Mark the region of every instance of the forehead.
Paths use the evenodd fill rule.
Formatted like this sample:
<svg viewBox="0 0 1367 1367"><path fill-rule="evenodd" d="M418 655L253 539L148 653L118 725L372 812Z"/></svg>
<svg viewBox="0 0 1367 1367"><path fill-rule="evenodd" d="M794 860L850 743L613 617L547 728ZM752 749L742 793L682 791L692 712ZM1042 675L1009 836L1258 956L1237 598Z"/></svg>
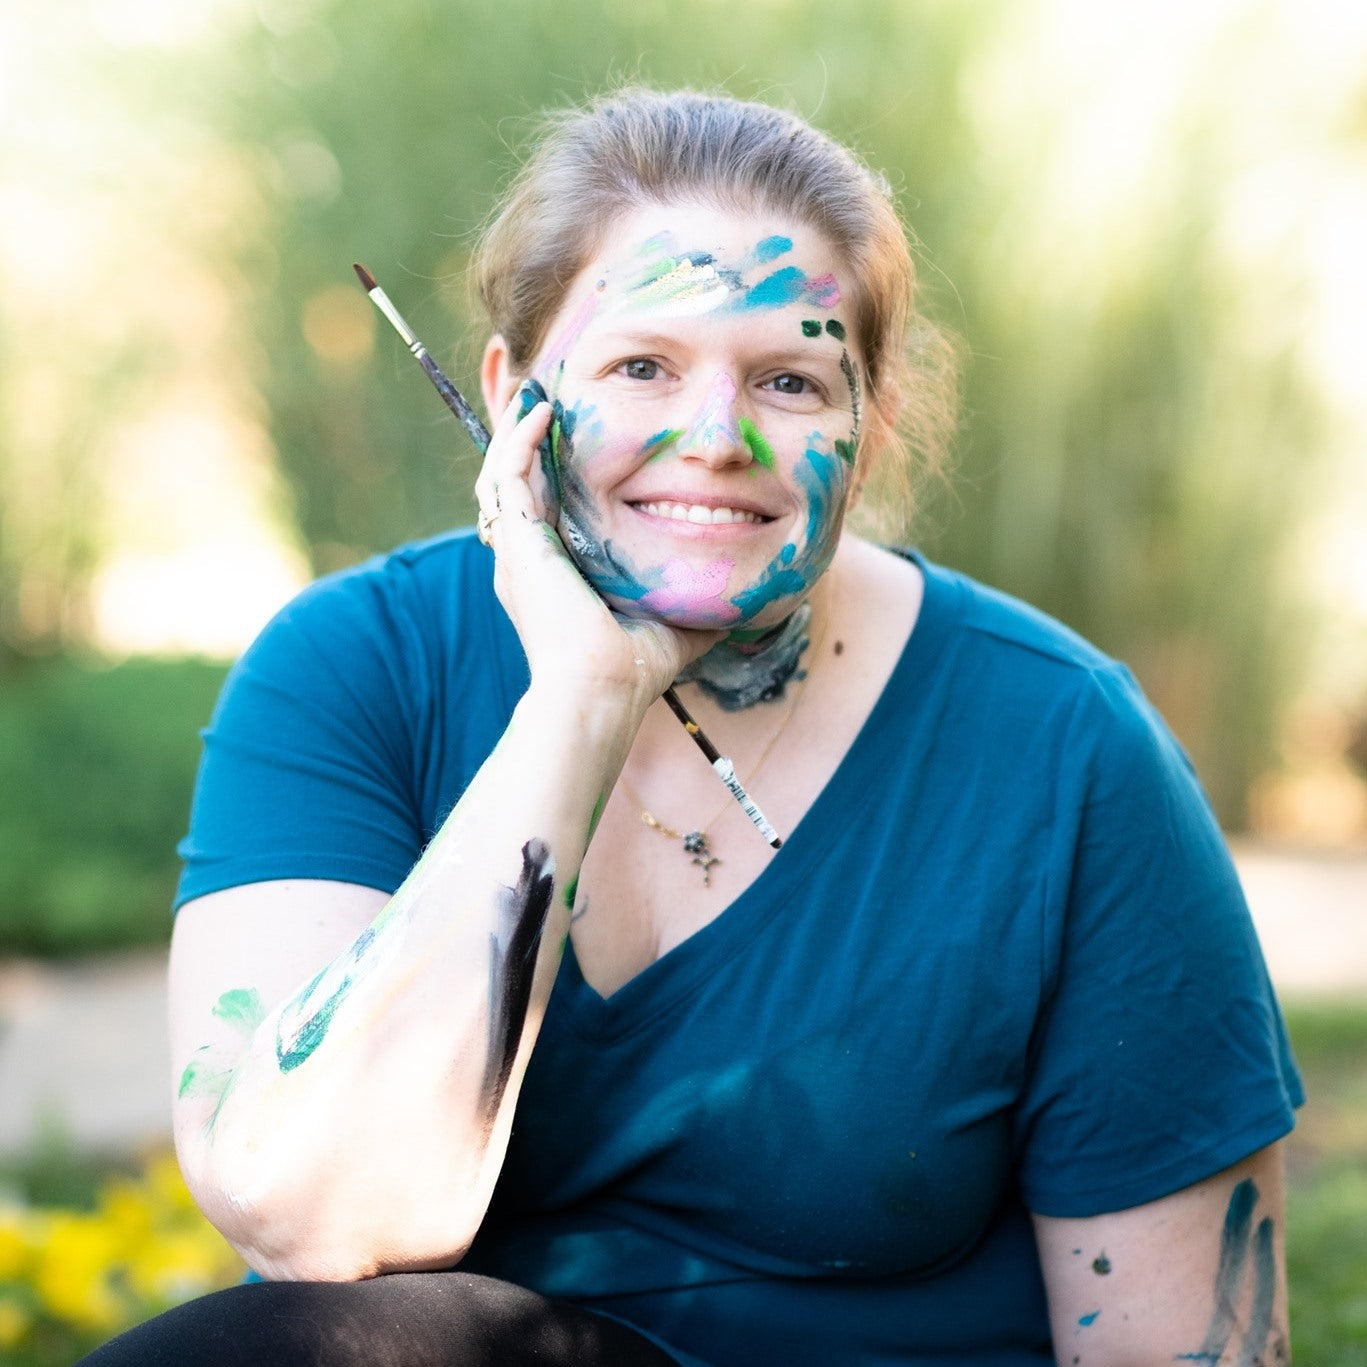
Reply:
<svg viewBox="0 0 1367 1367"><path fill-rule="evenodd" d="M586 283L599 298L598 316L644 313L659 317L720 313L760 313L792 307L831 312L841 304L845 273L833 247L819 231L779 215L734 211L696 203L645 206L618 219L571 294Z"/></svg>

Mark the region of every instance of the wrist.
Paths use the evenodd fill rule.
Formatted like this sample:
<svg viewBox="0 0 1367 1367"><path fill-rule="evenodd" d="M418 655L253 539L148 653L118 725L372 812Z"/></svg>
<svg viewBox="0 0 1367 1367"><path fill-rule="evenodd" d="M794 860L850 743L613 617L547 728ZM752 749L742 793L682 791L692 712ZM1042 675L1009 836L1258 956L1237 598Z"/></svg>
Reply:
<svg viewBox="0 0 1367 1367"><path fill-rule="evenodd" d="M620 748L624 757L656 695L644 687L595 679L558 680L540 683L534 678L517 706L515 715L519 725L528 725L549 735L573 738L590 747Z"/></svg>

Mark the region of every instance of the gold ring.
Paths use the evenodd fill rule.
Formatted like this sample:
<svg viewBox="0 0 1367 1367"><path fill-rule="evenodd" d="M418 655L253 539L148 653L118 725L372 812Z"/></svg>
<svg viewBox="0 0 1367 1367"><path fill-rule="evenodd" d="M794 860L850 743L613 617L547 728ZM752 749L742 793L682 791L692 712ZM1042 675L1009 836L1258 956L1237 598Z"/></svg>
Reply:
<svg viewBox="0 0 1367 1367"><path fill-rule="evenodd" d="M501 514L497 512L491 517L481 510L477 519L477 531L478 539L487 547L492 548L490 533L493 524Z"/></svg>

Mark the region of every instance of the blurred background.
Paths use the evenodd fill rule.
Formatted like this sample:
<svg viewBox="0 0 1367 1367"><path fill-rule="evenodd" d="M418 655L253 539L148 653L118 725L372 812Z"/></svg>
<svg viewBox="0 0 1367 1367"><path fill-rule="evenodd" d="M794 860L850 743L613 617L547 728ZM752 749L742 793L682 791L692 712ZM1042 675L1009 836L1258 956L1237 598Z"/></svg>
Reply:
<svg viewBox="0 0 1367 1367"><path fill-rule="evenodd" d="M0 1112L0 1354L17 1363L57 1362L118 1324L236 1271L182 1200L154 1133L104 1123L130 1096L119 1067L149 1068L171 893L202 726L227 664L275 609L313 576L472 517L469 444L353 280L352 260L373 270L457 383L471 391L484 334L463 278L474 236L540 112L625 79L708 85L789 106L854 146L888 178L918 239L924 308L966 347L963 423L949 477L927 483L910 537L934 556L1044 607L1132 666L1193 757L1246 876L1277 892L1274 966L1313 1091L1293 1163L1297 1362L1367 1362L1367 978L1315 977L1367 916L1367 591L1367 11L1357 0L864 0L839 6L799 0L494 4L491 0L52 0L0 8Z"/></svg>

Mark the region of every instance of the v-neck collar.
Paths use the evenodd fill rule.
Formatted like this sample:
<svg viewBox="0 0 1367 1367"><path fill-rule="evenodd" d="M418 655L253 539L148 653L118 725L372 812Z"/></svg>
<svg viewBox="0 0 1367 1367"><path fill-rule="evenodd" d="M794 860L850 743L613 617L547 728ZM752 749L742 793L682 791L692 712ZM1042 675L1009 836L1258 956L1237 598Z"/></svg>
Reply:
<svg viewBox="0 0 1367 1367"><path fill-rule="evenodd" d="M917 692L919 680L934 667L941 654L940 644L955 616L958 596L954 578L913 551L898 551L920 568L925 586L919 612L906 643L875 704L837 768L780 849L736 899L705 924L605 997L585 980L571 940L567 943L551 1008L566 1011L579 1033L599 1041L623 1037L652 1023L706 983L722 965L741 953L790 902L826 856L826 829L864 819L877 800L877 788L867 777L886 762L888 737L897 735L898 713Z"/></svg>

